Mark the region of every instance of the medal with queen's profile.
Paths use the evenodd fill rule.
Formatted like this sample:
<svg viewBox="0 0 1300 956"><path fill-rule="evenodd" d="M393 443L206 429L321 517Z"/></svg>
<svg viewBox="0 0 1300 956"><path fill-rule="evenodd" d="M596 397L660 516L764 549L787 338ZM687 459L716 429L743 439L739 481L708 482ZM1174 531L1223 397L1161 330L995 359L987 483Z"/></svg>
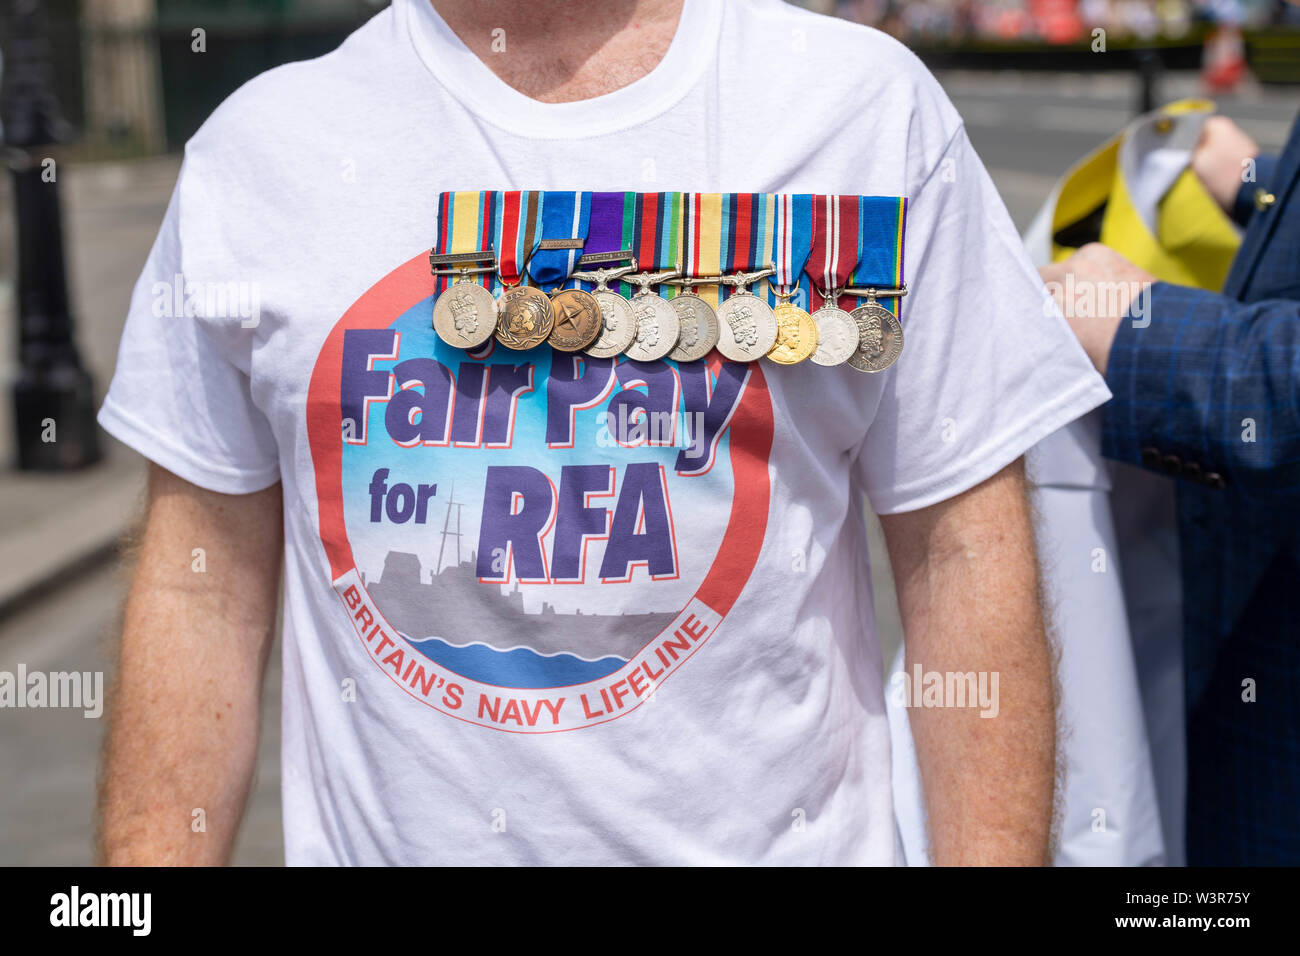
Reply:
<svg viewBox="0 0 1300 956"><path fill-rule="evenodd" d="M599 289L592 293L600 307L602 322L595 341L587 347L586 352L594 357L609 358L624 353L634 340L637 332L637 316L630 302L617 292L606 289Z"/></svg>
<svg viewBox="0 0 1300 956"><path fill-rule="evenodd" d="M788 365L798 364L811 356L818 345L818 328L812 317L803 309L786 299L773 308L778 330L776 342L767 354L768 358L777 364Z"/></svg>
<svg viewBox="0 0 1300 956"><path fill-rule="evenodd" d="M891 366L897 359L903 347L903 331L897 317L891 312L873 300L853 310L851 315L858 327L859 337L858 347L847 361L849 365L859 371L871 373L883 371Z"/></svg>
<svg viewBox="0 0 1300 956"><path fill-rule="evenodd" d="M813 313L811 317L817 328L818 344L810 358L814 364L831 367L843 364L851 357L858 347L860 339L859 328L853 317L848 311L833 305L827 305Z"/></svg>
<svg viewBox="0 0 1300 956"><path fill-rule="evenodd" d="M436 300L433 311L433 328L444 342L453 347L468 350L477 348L487 342L496 330L497 314L497 302L489 290L474 281L459 280L452 283Z"/></svg>
<svg viewBox="0 0 1300 956"><path fill-rule="evenodd" d="M634 338L624 354L637 361L652 361L663 358L676 346L679 330L678 314L667 300L648 290L643 290L632 297L630 303L636 316L636 330Z"/></svg>
<svg viewBox="0 0 1300 956"><path fill-rule="evenodd" d="M766 301L743 289L730 296L717 309L720 335L717 347L720 353L729 360L740 362L754 361L767 354L776 343L777 333L777 324L774 310Z"/></svg>
<svg viewBox="0 0 1300 956"><path fill-rule="evenodd" d="M680 292L668 302L679 316L679 337L676 345L668 355L669 359L679 362L699 360L707 355L717 344L720 333L720 326L715 310L706 300L693 292Z"/></svg>

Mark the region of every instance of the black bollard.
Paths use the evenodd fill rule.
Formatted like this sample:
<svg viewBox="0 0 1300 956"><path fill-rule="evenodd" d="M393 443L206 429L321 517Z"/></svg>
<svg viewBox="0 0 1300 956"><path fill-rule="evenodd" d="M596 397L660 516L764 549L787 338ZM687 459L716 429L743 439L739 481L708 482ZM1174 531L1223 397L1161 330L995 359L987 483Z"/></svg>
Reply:
<svg viewBox="0 0 1300 956"><path fill-rule="evenodd" d="M1140 89L1137 113L1143 115L1152 111L1160 105L1160 96L1159 87L1163 69L1163 61L1159 52L1150 48L1143 48L1135 51L1136 63L1140 80Z"/></svg>
<svg viewBox="0 0 1300 956"><path fill-rule="evenodd" d="M11 0L8 42L4 51L3 115L5 144L11 171L17 234L17 308L19 344L19 374L13 388L18 467L22 470L46 471L82 468L102 458L92 378L82 363L74 341L74 324L69 305L57 175L51 176L39 148L58 144L64 126L51 84L52 63L39 0Z"/></svg>

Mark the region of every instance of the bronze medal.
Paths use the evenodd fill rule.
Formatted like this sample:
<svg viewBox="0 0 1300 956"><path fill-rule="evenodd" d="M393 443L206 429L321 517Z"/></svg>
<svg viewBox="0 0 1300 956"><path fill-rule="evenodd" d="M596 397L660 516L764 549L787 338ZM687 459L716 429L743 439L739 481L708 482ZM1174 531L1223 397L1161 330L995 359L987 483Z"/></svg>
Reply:
<svg viewBox="0 0 1300 956"><path fill-rule="evenodd" d="M551 302L548 296L536 287L517 285L508 289L499 300L499 313L495 335L496 339L503 345L514 350L528 350L545 342L552 331L554 323Z"/></svg>
<svg viewBox="0 0 1300 956"><path fill-rule="evenodd" d="M552 293L551 300L553 327L547 341L555 349L567 352L579 351L591 345L600 333L603 319L600 304L592 294L579 289L569 289Z"/></svg>

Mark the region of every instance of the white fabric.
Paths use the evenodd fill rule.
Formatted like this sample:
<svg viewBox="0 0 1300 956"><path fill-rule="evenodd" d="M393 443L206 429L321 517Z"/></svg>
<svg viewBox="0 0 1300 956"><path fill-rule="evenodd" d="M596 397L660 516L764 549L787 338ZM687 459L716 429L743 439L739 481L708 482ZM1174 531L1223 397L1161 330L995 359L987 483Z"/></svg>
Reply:
<svg viewBox="0 0 1300 956"><path fill-rule="evenodd" d="M1051 311L1004 208L942 89L907 50L881 33L776 3L688 1L670 53L648 76L615 93L579 103L538 104L511 90L466 51L423 0L398 0L327 57L275 69L235 93L189 143L177 192L133 301L102 422L109 431L191 482L233 495L284 482L286 557L282 779L288 863L894 863L899 857L890 791L889 748L859 492L882 514L924 507L970 488L1109 396L1058 313ZM682 466L681 448L611 446L599 428L614 401L662 398L661 387L624 377L571 418L570 448L543 433L557 386L550 350L488 356L492 383L520 368L532 389L477 391L475 361L434 342L428 296L408 294L426 275L440 190L510 188L749 190L908 196L906 346L895 368L875 376L843 368L753 366L705 471ZM329 336L342 319L359 349L361 326L400 331L397 361L434 357L458 377L461 412L513 397L512 432L493 442L491 418L447 413L469 440L401 446L392 431L426 419L386 409L438 390L429 363L407 366L342 442L345 415L322 397L349 385ZM607 506L615 518L585 537L583 583L518 583L519 570L539 539L489 554L484 515L506 522L484 482L537 471L561 496L540 539L554 580L578 517ZM519 659L547 674L561 663L587 673L600 663L571 645L579 631L618 644L632 617L588 627L592 615L639 615L662 611L673 623L607 678L494 691L432 658L475 660L464 669L510 676ZM257 320L228 314L168 317L156 293L180 274L194 291L229 282L254 284ZM340 502L317 498L317 482L341 481L344 525L357 571L330 566L319 528ZM387 469L387 486L433 484L423 521L409 516L406 499L370 495L375 464ZM644 378L678 383L670 407L700 402L698 369L653 365ZM685 627L698 637L651 688L638 674ZM569 495L575 465L609 466L613 493ZM604 574L617 537L621 548L654 547L658 571L633 563ZM394 360L343 350L380 378ZM397 592L421 612L399 637ZM416 663L447 682L431 691L406 671ZM719 555L733 507L732 536L754 547ZM378 636L350 601L384 614ZM718 402L728 382L712 377L707 398ZM543 654L541 634L571 643ZM480 582L505 567L509 585ZM527 514L533 497L507 498Z"/></svg>

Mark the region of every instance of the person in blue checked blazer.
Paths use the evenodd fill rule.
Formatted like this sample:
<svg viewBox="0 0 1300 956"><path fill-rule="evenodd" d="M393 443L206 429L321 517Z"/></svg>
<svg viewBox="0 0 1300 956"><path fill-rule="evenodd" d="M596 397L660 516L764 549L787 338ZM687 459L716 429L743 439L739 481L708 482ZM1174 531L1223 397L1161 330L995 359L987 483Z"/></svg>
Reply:
<svg viewBox="0 0 1300 956"><path fill-rule="evenodd" d="M1072 289L1106 281L1145 292L1115 298L1113 315L1076 318L1069 302L1057 301L1115 397L1104 409L1103 455L1175 477L1184 604L1184 657L1188 760L1187 857L1191 865L1300 865L1300 120L1280 156L1266 156L1230 119L1210 119L1193 158L1193 168L1216 199L1246 230L1222 294L1159 282L1104 245L1086 245L1066 261L1044 267L1042 275L1059 296L1066 274L1073 274ZM1254 157L1254 181L1243 183L1244 160Z"/></svg>

